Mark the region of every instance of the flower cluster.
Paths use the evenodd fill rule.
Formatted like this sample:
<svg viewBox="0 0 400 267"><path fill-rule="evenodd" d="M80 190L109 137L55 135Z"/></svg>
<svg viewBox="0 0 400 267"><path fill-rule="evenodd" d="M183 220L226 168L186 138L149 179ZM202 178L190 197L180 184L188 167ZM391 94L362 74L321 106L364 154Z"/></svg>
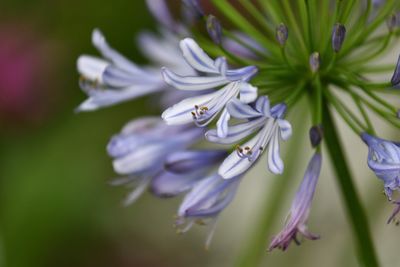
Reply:
<svg viewBox="0 0 400 267"><path fill-rule="evenodd" d="M79 111L93 110L154 93L160 93L160 107L167 107L159 118L150 117L136 119L126 125L121 132L112 138L108 146L108 153L112 157L115 171L123 177L113 181L115 185L127 184L136 186L126 200L127 204L133 202L147 187L157 197L173 197L185 194L177 213L176 225L182 233L196 224L211 224L207 247L210 242L217 218L233 199L241 180L266 152L268 171L278 175L284 173L284 161L280 154L281 141L287 141L292 135L292 125L285 117L301 99L306 98L311 112L310 135L311 147L314 151L293 202L284 229L272 239L270 249L279 248L286 250L292 241L299 243L298 234L312 240L320 237L309 232L306 225L321 169L323 130L331 121L331 112L335 111L368 146L368 165L384 183L385 193L391 202L394 191L400 191L400 143L379 138L367 112L373 112L396 128L400 128L399 109L379 93L397 94L400 83L400 60L387 65L377 61L393 44L400 31L397 9L400 5L397 0L377 1L241 1L235 4L225 0L213 1L213 16L195 0L182 1L182 15L180 21L172 16L164 0L147 0L149 9L159 24L160 34L146 32L139 35L139 46L150 62L150 66L138 66L110 47L99 30L93 31L92 42L103 57L81 56L78 60L78 70L82 77L80 85L89 98L78 107ZM392 80L375 81L370 74L393 72ZM197 145L204 140L221 145L214 149L199 150ZM338 92L350 96L354 109L337 96ZM397 205L389 221L393 221L400 209L400 200L392 202ZM225 26L220 23L219 17L224 17Z"/></svg>

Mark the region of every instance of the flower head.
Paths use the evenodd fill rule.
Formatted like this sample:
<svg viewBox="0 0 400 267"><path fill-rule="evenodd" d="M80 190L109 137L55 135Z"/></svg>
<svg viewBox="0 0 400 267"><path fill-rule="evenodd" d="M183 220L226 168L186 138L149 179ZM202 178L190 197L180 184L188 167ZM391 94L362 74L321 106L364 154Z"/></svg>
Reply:
<svg viewBox="0 0 400 267"><path fill-rule="evenodd" d="M313 156L310 161L303 179L293 201L287 221L283 230L278 235L274 237L269 247L269 251L276 248L286 250L292 241L298 243L297 234L300 233L305 237L311 240L319 239L319 236L308 231L306 223L308 219L309 213L321 168L322 158L321 154L317 152Z"/></svg>

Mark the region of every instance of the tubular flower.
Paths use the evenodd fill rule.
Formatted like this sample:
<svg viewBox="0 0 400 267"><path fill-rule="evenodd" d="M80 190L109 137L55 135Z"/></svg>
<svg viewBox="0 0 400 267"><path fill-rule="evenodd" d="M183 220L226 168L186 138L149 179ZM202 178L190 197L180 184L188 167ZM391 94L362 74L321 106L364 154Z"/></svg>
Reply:
<svg viewBox="0 0 400 267"><path fill-rule="evenodd" d="M169 155L176 151L183 150L198 141L202 135L202 130L197 128L185 126L168 126L164 124L162 120L156 117L149 117L140 119L134 120L126 125L119 134L112 137L107 147L108 154L113 158L113 166L116 173L126 176L113 182L116 185L139 182L138 186L127 199L125 203L131 203L146 189L153 176L163 171L164 167L164 162Z"/></svg>
<svg viewBox="0 0 400 267"><path fill-rule="evenodd" d="M175 223L180 232L185 232L195 224L212 223L206 244L210 242L217 218L233 199L240 183L250 169L257 164L265 151L269 173L282 174L291 164L285 163L280 151L282 143L292 136L292 125L286 118L296 105L309 111L310 119L304 117L303 124L310 123L309 136L314 153L293 202L284 228L271 242L269 249L279 248L286 250L292 241L298 242L298 233L310 239L319 238L309 232L306 225L322 164L323 141L331 156L348 211L361 216L349 216L353 229L364 229L354 232L360 247L360 257L367 263L377 264L362 207L356 193L335 126L333 115L340 117L350 129L369 146L368 165L383 182L386 196L396 206L388 222L394 221L400 210L400 199L392 201L393 194L400 189L400 143L380 139L369 116L371 112L397 129L400 128L399 107L392 104L382 92L396 95L400 86L400 59L391 56L387 64L380 59L391 50L394 40L400 36L398 13L400 1L344 1L322 0L313 2L301 1L209 1L206 7L196 0L181 0L181 20L171 13L165 0L147 0L147 5L160 27L160 35L142 31L138 39L141 52L152 62L148 67L137 66L110 47L100 32L95 29L92 40L102 57L81 56L78 60L78 71L82 74L81 86L89 97L78 110L91 110L115 104L147 94L161 92L160 100L161 119L147 118L134 120L109 141L108 152L113 159L114 171L124 177L112 182L118 184L138 185L126 202L133 202L147 187L156 196L163 198L184 195ZM205 138L210 144L206 150L199 148ZM304 97L309 101L307 105L298 105ZM208 14L209 9L219 16ZM351 100L344 102L342 95Z"/></svg>
<svg viewBox="0 0 400 267"><path fill-rule="evenodd" d="M284 228L272 241L269 247L269 251L277 247L285 251L293 240L298 244L297 234L300 233L305 237L311 240L319 239L319 236L311 233L307 230L306 223L308 219L310 208L320 173L322 160L321 154L317 152L312 158L307 168L306 172L294 199Z"/></svg>
<svg viewBox="0 0 400 267"><path fill-rule="evenodd" d="M242 174L250 168L264 151L268 150L268 167L272 173L279 174L283 173L283 162L280 156L280 152L279 139L288 140L292 133L291 124L283 118L286 108L285 104L278 104L271 108L267 97L259 97L255 103L254 108L239 101L232 100L227 107L228 113L235 118L248 121L228 127L226 138L219 138L215 130L211 130L206 133L206 138L210 141L222 144L234 144L256 132L256 135L242 146L237 146L237 148L222 164L219 169L219 174L226 179L232 178Z"/></svg>
<svg viewBox="0 0 400 267"><path fill-rule="evenodd" d="M166 68L163 68L163 76L165 81L176 89L193 91L208 91L215 88L223 86L220 90L215 91L198 96L185 99L164 111L162 118L169 124L183 124L188 123L194 120L198 126L205 126L211 122L221 111L222 113L217 123L219 136L226 136L227 123L230 117L225 107L230 100L240 96L241 101L248 103L254 101L257 96L257 89L246 82L257 72L257 67L251 66L233 70L227 69L226 59L222 57L212 60L198 45L193 39L188 38L180 41L180 47L184 57L190 66L197 71L204 74L204 76L181 76L173 72Z"/></svg>
<svg viewBox="0 0 400 267"><path fill-rule="evenodd" d="M212 221L210 229L206 239L206 249L209 246L215 229L216 221L218 216L230 203L234 197L241 179L238 177L228 180L223 179L217 174L213 174L196 184L192 189L185 197L178 210L178 217L176 223L176 225L182 228L179 232L185 232L191 228L195 222L202 224L207 220L211 220Z"/></svg>

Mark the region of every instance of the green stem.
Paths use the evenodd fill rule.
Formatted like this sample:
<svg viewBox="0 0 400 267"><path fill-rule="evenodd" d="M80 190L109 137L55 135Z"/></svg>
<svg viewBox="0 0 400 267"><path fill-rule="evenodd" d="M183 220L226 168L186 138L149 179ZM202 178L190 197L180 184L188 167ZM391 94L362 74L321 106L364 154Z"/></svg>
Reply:
<svg viewBox="0 0 400 267"><path fill-rule="evenodd" d="M379 266L378 260L375 251L371 236L367 219L364 209L359 198L349 170L337 131L327 104L325 102L324 107L324 131L326 144L332 161L332 165L336 173L338 183L341 190L344 203L347 210L348 219L349 219L352 227L355 240L357 245L357 249L362 266L371 267Z"/></svg>

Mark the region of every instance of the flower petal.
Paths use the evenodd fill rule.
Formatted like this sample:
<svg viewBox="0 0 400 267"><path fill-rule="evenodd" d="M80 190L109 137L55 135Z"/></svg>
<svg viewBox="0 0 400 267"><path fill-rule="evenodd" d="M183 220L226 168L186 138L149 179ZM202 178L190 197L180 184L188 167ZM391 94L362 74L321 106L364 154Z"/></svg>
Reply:
<svg viewBox="0 0 400 267"><path fill-rule="evenodd" d="M250 103L254 102L257 98L257 96L258 88L253 86L252 85L248 83L243 82L241 83L240 92L240 100L245 103Z"/></svg>
<svg viewBox="0 0 400 267"><path fill-rule="evenodd" d="M227 109L230 115L235 118L240 119L247 119L254 118L262 116L262 114L256 110L255 110L250 106L237 99L232 99L227 105Z"/></svg>
<svg viewBox="0 0 400 267"><path fill-rule="evenodd" d="M230 119L230 115L225 107L220 117L217 122L217 131L218 137L223 138L225 138L228 134L228 123Z"/></svg>
<svg viewBox="0 0 400 267"><path fill-rule="evenodd" d="M220 90L207 94L193 97L185 99L164 111L161 116L165 120L168 125L173 125L184 124L189 123L193 121L193 117L192 113L195 109L195 106L201 106L224 93L224 90Z"/></svg>
<svg viewBox="0 0 400 267"><path fill-rule="evenodd" d="M200 76L202 77L196 76L181 76L171 71L166 68L162 68L162 74L165 82L177 89L184 90L203 90L212 89L226 84L231 82L222 76Z"/></svg>
<svg viewBox="0 0 400 267"><path fill-rule="evenodd" d="M93 45L97 48L104 58L108 59L120 68L128 72L133 73L141 74L142 70L136 65L118 52L109 46L100 30L96 29L95 29L92 34L92 39Z"/></svg>
<svg viewBox="0 0 400 267"><path fill-rule="evenodd" d="M268 167L271 172L275 174L281 174L283 173L284 165L282 160L280 156L280 149L278 132L277 132L273 134L268 150Z"/></svg>
<svg viewBox="0 0 400 267"><path fill-rule="evenodd" d="M256 109L257 110L263 114L267 117L271 117L270 108L270 102L268 97L266 96L260 96L257 100L255 105Z"/></svg>
<svg viewBox="0 0 400 267"><path fill-rule="evenodd" d="M190 66L197 70L201 72L217 74L220 74L219 69L215 65L214 60L211 59L200 47L194 40L190 38L186 38L180 42L180 47L186 60Z"/></svg>
<svg viewBox="0 0 400 267"><path fill-rule="evenodd" d="M259 119L251 120L251 121L235 125L229 127L227 136L222 138L218 136L217 131L213 129L210 130L206 132L205 136L208 141L221 144L234 144L247 137L263 126L265 123L265 119L263 118L257 118Z"/></svg>
<svg viewBox="0 0 400 267"><path fill-rule="evenodd" d="M90 56L83 55L78 58L77 65L78 72L87 79L91 80L92 81L97 81L102 84L102 75L106 68L109 64L108 62L98 58Z"/></svg>
<svg viewBox="0 0 400 267"><path fill-rule="evenodd" d="M290 123L286 120L278 119L277 122L279 126L280 134L281 138L286 141L291 137L292 133L292 127Z"/></svg>

